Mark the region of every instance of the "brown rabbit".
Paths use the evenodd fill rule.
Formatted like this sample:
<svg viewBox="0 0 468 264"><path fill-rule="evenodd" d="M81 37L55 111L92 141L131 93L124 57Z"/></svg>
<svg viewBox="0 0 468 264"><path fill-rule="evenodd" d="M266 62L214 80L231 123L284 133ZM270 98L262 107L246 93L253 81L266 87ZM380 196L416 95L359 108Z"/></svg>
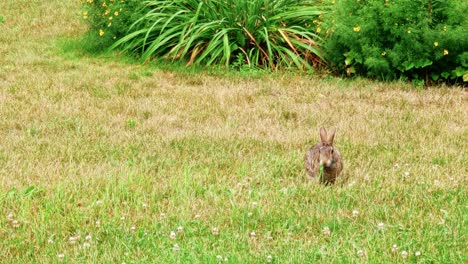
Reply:
<svg viewBox="0 0 468 264"><path fill-rule="evenodd" d="M328 184L333 184L339 175L343 168L343 163L341 155L337 149L333 146L333 142L336 130L334 130L327 138L327 132L325 128L320 128L320 134L321 142L315 145L306 153L305 158L305 167L307 175L310 180L317 180L321 183ZM320 168L323 165L323 175L321 175Z"/></svg>

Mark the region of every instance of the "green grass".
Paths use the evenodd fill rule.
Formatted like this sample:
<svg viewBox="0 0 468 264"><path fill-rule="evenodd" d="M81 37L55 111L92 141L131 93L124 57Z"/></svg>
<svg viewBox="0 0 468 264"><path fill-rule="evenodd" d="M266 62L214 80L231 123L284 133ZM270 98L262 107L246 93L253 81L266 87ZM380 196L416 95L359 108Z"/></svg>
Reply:
<svg viewBox="0 0 468 264"><path fill-rule="evenodd" d="M468 171L467 140L467 94L462 88L438 87L418 91L405 83L381 83L365 80L344 81L339 79L299 75L293 73L259 74L209 72L190 69L184 72L180 66L137 65L124 59L89 56L63 44L63 39L79 38L86 29L79 19L79 3L75 1L0 1L5 22L0 25L0 233L1 263L54 263L61 260L70 263L216 263L265 263L271 258L272 263L465 263L467 238L466 176ZM337 185L330 187L308 184L303 167L303 155L310 146L319 140L318 128L337 126L335 143L344 157L344 176ZM406 260L402 255L403 250L409 253ZM394 243L399 248L392 253Z"/></svg>

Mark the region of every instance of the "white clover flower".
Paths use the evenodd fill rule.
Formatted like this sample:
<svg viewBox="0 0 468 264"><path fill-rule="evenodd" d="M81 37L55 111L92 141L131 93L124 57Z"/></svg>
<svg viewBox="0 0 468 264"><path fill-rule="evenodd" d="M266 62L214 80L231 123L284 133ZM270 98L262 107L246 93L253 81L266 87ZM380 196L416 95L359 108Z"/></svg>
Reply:
<svg viewBox="0 0 468 264"><path fill-rule="evenodd" d="M6 216L8 222L9 221L10 222L14 220L14 214L11 212Z"/></svg>
<svg viewBox="0 0 468 264"><path fill-rule="evenodd" d="M377 227L379 230L383 230L385 228L385 224L381 222L379 223L378 223Z"/></svg>
<svg viewBox="0 0 468 264"><path fill-rule="evenodd" d="M172 238L172 240L176 239L176 233L173 231L171 231L169 236L171 240Z"/></svg>
<svg viewBox="0 0 468 264"><path fill-rule="evenodd" d="M69 240L70 244L75 244L75 243L77 240L77 238L73 236L68 238L70 239Z"/></svg>
<svg viewBox="0 0 468 264"><path fill-rule="evenodd" d="M20 224L19 221L15 220L14 220L11 222L13 227L15 228L19 228Z"/></svg>
<svg viewBox="0 0 468 264"><path fill-rule="evenodd" d="M184 232L184 228L181 226L180 225L177 229L178 234L179 233L183 233Z"/></svg>
<svg viewBox="0 0 468 264"><path fill-rule="evenodd" d="M174 250L176 252L180 250L180 248L178 244L174 244L173 248L173 252Z"/></svg>

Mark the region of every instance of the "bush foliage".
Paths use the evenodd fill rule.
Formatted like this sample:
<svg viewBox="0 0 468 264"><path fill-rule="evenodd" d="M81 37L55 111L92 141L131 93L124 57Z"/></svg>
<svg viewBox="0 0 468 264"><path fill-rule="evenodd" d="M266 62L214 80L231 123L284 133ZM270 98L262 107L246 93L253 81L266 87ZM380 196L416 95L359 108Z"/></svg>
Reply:
<svg viewBox="0 0 468 264"><path fill-rule="evenodd" d="M140 12L144 12L144 5L142 1L136 0L81 0L82 6L82 18L87 22L89 31L88 31L87 37L91 40L87 42L95 49L100 50L104 50L110 47L117 40L125 36L130 26L141 16Z"/></svg>
<svg viewBox="0 0 468 264"><path fill-rule="evenodd" d="M318 31L321 31L325 39L324 44L325 54L337 71L350 75L357 74L384 80L405 79L427 83L441 79L452 82L467 78L468 60L468 25L467 21L468 1L457 0L343 0L335 2L330 13L326 15L323 21L316 23Z"/></svg>
<svg viewBox="0 0 468 264"><path fill-rule="evenodd" d="M148 12L139 19L131 26L127 35L116 42L113 48L119 47L124 50L139 53L145 61L154 57L164 57L170 59L184 59L190 64L224 64L229 65L234 63L273 68L280 66L296 66L300 68L309 68L321 56L315 42L317 35L311 31L311 20L322 13L317 5L317 1L309 0L302 1L290 0L224 0L220 1L208 0L154 0L145 2Z"/></svg>
<svg viewBox="0 0 468 264"><path fill-rule="evenodd" d="M306 69L318 64L322 65L326 58L327 64L335 71L349 76L360 75L383 80L406 79L422 84L441 80L451 82L468 81L468 20L464 14L468 13L468 2L461 0L325 0L321 1L311 0L158 0L144 1L132 0L83 0L83 17L89 24L89 35L97 49L117 48L139 56L146 61L155 58L164 58L170 60L181 60L191 64L207 65L220 64L242 67L246 65L274 69L282 66Z"/></svg>

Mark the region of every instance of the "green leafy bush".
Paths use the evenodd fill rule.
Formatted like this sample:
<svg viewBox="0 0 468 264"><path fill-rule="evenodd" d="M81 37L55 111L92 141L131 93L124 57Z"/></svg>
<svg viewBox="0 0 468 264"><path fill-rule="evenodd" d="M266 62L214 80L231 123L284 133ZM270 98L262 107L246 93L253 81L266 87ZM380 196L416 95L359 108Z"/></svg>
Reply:
<svg viewBox="0 0 468 264"><path fill-rule="evenodd" d="M330 13L326 15L322 21L316 21L316 28L324 37L324 49L327 57L338 72L350 75L356 74L384 80L407 79L428 84L429 82L442 79L451 82L455 82L467 79L468 59L468 25L467 20L468 2L463 0L340 0L334 4Z"/></svg>
<svg viewBox="0 0 468 264"><path fill-rule="evenodd" d="M313 31L311 20L323 13L316 1L310 0L299 1L294 0L165 0L146 1L146 7L149 11L134 23L129 29L129 33L115 43L112 47L140 54L143 60L159 57L174 60L182 59L191 64L209 65L213 64L238 65L243 63L248 65L272 68L276 68L280 66L293 66L301 68L309 68L315 63L320 63L320 53L316 44L317 35Z"/></svg>
<svg viewBox="0 0 468 264"><path fill-rule="evenodd" d="M81 0L82 6L82 18L87 22L89 31L87 32L88 43L93 49L100 50L104 50L110 47L116 40L121 38L126 34L129 27L141 16L140 12L144 12L144 5L142 1L136 0Z"/></svg>

